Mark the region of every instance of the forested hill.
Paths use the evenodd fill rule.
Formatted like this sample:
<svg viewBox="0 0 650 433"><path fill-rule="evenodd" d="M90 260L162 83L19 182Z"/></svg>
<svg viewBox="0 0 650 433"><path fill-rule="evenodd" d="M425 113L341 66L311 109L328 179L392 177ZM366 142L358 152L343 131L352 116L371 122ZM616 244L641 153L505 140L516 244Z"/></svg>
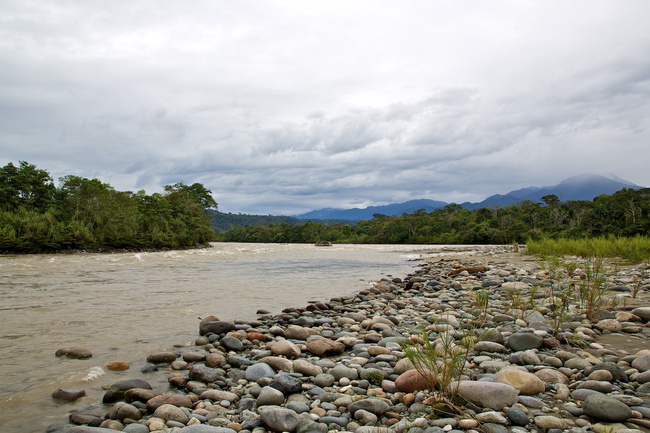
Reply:
<svg viewBox="0 0 650 433"><path fill-rule="evenodd" d="M267 226L270 224L303 224L304 220L288 216L260 215L226 213L215 210L211 210L211 227L216 232L225 232L238 227L251 226ZM335 219L320 219L315 221L321 223L330 225L338 223L355 224L359 221Z"/></svg>
<svg viewBox="0 0 650 433"><path fill-rule="evenodd" d="M327 224L311 221L293 225L285 223L239 227L219 235L220 240L240 242L256 242L313 243L321 240L342 243L382 243L393 244L408 243L431 244L505 244L543 238L580 238L602 236L647 236L650 231L650 188L636 189L623 189L611 195L601 195L592 200L561 201L556 195L543 196L543 204L527 200L514 205L470 210L458 205L450 205L427 213L424 209L400 216L375 215L373 219L358 222L355 226L341 223Z"/></svg>
<svg viewBox="0 0 650 433"><path fill-rule="evenodd" d="M287 216L259 215L224 213L217 210L210 210L211 220L211 226L214 231L219 232L224 232L232 229L237 226L241 227L248 226L262 225L265 226L272 223L277 224L283 223L292 224L304 222L296 218Z"/></svg>
<svg viewBox="0 0 650 433"><path fill-rule="evenodd" d="M60 179L60 184L57 188L48 172L23 161L17 166L11 163L0 168L0 253L31 253L85 250L91 251L184 248L202 245L215 239L207 210L217 206L209 191L198 183L187 185L180 183L165 186L163 194L155 193L148 196L143 190L136 193L116 191L113 187L96 179L90 179L69 175Z"/></svg>

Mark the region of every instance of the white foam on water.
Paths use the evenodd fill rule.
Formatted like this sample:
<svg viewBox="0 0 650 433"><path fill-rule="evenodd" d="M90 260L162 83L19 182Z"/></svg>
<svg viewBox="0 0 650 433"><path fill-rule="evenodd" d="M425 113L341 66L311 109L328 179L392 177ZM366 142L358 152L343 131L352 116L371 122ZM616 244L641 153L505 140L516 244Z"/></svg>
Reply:
<svg viewBox="0 0 650 433"><path fill-rule="evenodd" d="M100 367L99 366L95 366L89 369L87 374L82 380L87 382L95 380L104 375L105 375L105 371Z"/></svg>

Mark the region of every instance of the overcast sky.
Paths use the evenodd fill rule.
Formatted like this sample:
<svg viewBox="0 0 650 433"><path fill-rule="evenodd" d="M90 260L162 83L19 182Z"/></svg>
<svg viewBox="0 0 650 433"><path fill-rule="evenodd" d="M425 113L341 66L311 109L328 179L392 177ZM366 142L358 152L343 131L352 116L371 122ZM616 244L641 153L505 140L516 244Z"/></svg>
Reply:
<svg viewBox="0 0 650 433"><path fill-rule="evenodd" d="M536 1L514 0L277 1L63 0L0 0L0 163L26 161L50 172L54 178L69 174L99 179L119 190L159 192L165 184L200 182L210 189L224 212L295 214L326 207L351 208L429 198L450 202L479 201L490 195L532 185L547 186L581 173L613 174L644 187L650 184L650 0L552 0Z"/></svg>

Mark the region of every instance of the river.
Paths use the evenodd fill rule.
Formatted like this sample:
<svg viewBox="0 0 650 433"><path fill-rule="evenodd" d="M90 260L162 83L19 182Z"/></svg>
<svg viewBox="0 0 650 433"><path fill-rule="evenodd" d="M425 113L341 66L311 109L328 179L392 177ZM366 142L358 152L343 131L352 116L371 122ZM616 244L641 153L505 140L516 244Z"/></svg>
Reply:
<svg viewBox="0 0 650 433"><path fill-rule="evenodd" d="M171 348L175 345L190 345L198 335L199 318L214 314L222 320L255 319L257 309L266 309L275 315L288 306L301 307L312 301L356 293L384 276L404 277L413 270L420 255L442 250L442 246L402 245L336 245L327 247L299 244L254 244L216 243L210 248L177 251L142 253L31 255L8 255L0 256L0 402L0 424L3 432L44 432L48 425L66 423L67 413L101 402L102 386L123 379L142 376L139 372L148 354ZM61 387L82 387L89 394L75 403L58 403L51 398L51 393ZM86 361L54 357L57 348L79 346L90 350L94 356ZM106 363L117 360L129 362L131 369L123 372L110 372L105 367ZM165 373L157 373L146 378L159 389L166 389Z"/></svg>

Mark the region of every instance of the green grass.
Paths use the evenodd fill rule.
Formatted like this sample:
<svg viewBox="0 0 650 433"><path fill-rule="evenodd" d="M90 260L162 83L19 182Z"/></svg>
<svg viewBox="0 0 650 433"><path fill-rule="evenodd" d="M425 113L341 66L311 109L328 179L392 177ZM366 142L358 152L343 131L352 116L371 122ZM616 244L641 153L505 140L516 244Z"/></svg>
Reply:
<svg viewBox="0 0 650 433"><path fill-rule="evenodd" d="M650 240L647 236L625 237L620 237L610 236L606 237L575 239L552 239L530 240L526 243L527 249L527 254L541 256L552 256L573 255L583 257L599 257L620 258L634 262L650 262Z"/></svg>

